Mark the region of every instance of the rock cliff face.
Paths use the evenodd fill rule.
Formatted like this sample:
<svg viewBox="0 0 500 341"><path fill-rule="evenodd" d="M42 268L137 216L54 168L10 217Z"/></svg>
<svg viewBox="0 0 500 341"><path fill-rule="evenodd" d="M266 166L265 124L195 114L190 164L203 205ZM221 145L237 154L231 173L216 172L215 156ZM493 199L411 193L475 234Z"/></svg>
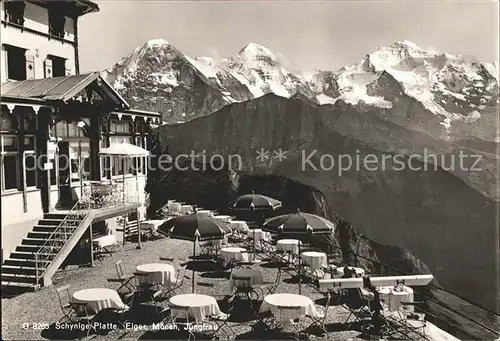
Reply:
<svg viewBox="0 0 500 341"><path fill-rule="evenodd" d="M299 98L288 99L267 95L258 99L231 105L207 117L194 120L185 124L158 127L161 146L167 147L171 155L205 151L208 160L214 154L222 154L227 164L229 160L238 161L231 166L237 171L263 175L269 174L282 176L314 188L325 197L329 207L374 243L404 248L389 252L370 247L380 257L404 256L407 249L421 261L414 261L410 256L405 264L411 271L425 263L441 285L482 305L494 309L497 290L498 270L496 224L498 204L482 194L488 178L493 179L494 169L486 158L483 172L449 171L409 156L405 151L421 150L425 146L439 154L452 155L462 149L458 146L432 139L429 135L407 130L375 115L367 115L340 101L334 105L316 106ZM343 155L349 155L354 163L348 170L344 159L338 159ZM271 152L266 157L256 158L261 147ZM356 166L356 160L374 159L378 161L363 164ZM475 277L463 275L463 269L474 269ZM406 166L400 169L396 154ZM218 193L216 182L212 186L213 193ZM279 160L280 149L287 154ZM283 196L284 201L289 200L293 196Z"/></svg>

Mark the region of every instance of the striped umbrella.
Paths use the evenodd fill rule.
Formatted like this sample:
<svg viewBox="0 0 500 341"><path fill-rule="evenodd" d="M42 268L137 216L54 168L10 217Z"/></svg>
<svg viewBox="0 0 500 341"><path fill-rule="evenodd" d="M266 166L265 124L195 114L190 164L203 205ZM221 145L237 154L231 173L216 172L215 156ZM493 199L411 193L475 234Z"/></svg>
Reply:
<svg viewBox="0 0 500 341"><path fill-rule="evenodd" d="M224 239L228 227L223 223L215 219L195 213L189 215L177 217L166 222L158 228L158 232L169 235L170 238L175 239L185 240L193 242L193 259L196 254L196 243L201 241L220 240ZM195 283L193 269L192 284L192 291L194 294Z"/></svg>
<svg viewBox="0 0 500 341"><path fill-rule="evenodd" d="M295 236L299 241L298 247L299 277L299 295L301 292L301 244L300 239L303 237L308 237L313 235L332 234L335 229L335 224L323 218L316 215L300 212L299 210L295 213L283 215L272 218L264 224L263 229L265 231L280 235Z"/></svg>

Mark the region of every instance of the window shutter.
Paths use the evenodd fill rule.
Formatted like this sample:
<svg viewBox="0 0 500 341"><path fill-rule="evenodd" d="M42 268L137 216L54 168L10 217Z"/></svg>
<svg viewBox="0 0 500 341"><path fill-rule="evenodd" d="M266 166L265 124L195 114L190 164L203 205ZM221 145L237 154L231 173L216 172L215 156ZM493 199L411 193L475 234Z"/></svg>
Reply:
<svg viewBox="0 0 500 341"><path fill-rule="evenodd" d="M52 62L52 60L48 58L44 60L44 78L49 78L53 77Z"/></svg>
<svg viewBox="0 0 500 341"><path fill-rule="evenodd" d="M26 79L34 79L35 77L35 73L34 54L33 56L30 52L26 52L25 54L26 70Z"/></svg>

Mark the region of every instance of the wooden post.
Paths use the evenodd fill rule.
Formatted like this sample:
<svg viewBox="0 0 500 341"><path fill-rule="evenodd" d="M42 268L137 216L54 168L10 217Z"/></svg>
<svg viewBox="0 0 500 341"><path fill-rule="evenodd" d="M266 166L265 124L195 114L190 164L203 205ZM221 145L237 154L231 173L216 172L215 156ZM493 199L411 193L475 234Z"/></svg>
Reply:
<svg viewBox="0 0 500 341"><path fill-rule="evenodd" d="M92 238L93 231L92 233L93 228L93 224L91 223L89 227L89 243L90 255L90 259L91 267L94 267L94 263L93 246L93 236Z"/></svg>
<svg viewBox="0 0 500 341"><path fill-rule="evenodd" d="M93 117L91 117L91 121L89 134L90 154L90 180L95 181L101 181L100 166L100 159L99 154L101 134L101 120L97 112L95 112Z"/></svg>
<svg viewBox="0 0 500 341"><path fill-rule="evenodd" d="M138 208L136 209L137 223L138 240L138 244L136 248L136 249L140 249L142 248L141 243L141 232L139 218L139 212Z"/></svg>

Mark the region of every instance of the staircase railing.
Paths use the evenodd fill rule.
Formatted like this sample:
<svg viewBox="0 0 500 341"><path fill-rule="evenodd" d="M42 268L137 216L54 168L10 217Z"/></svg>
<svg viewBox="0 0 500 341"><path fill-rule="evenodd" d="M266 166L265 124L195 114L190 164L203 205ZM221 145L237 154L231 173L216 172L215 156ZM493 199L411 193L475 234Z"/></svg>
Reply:
<svg viewBox="0 0 500 341"><path fill-rule="evenodd" d="M89 213L91 208L90 201L84 200L79 200L71 209L54 231L50 235L34 255L35 261L36 284L39 284L39 281L43 274L39 274L40 264L42 262L48 262L50 257L54 254L56 254L61 250L71 237L76 228L80 225L83 220Z"/></svg>
<svg viewBox="0 0 500 341"><path fill-rule="evenodd" d="M42 263L53 261L48 259L53 255L58 253L67 243L77 229L84 221L92 209L109 208L122 206L123 204L139 202L139 196L137 188L137 182L127 181L109 183L103 182L89 183L82 188L82 195L78 202L72 207L69 213L65 216L63 220L51 234L34 255L35 259L35 264L36 284L38 284L43 275L39 273Z"/></svg>

